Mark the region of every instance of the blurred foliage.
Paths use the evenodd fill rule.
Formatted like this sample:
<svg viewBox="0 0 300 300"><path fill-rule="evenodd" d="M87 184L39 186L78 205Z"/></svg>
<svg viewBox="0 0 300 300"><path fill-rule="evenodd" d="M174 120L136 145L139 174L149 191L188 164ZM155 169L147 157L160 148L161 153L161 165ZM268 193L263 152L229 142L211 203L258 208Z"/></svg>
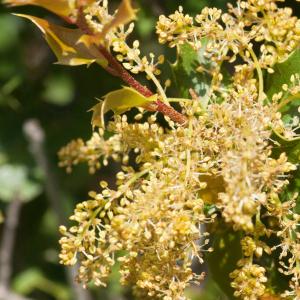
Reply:
<svg viewBox="0 0 300 300"><path fill-rule="evenodd" d="M23 201L29 201L35 199L41 192L41 185L37 182L29 178L28 169L24 166L19 166L7 164L3 164L5 165L0 165L0 200L8 202L15 198L19 198Z"/></svg>
<svg viewBox="0 0 300 300"><path fill-rule="evenodd" d="M40 270L35 268L32 268L18 274L13 282L13 286L14 290L18 293L27 295L31 293L36 289L41 291L52 296L53 298L57 299L66 300L70 299L70 293L67 288L63 285L59 283L46 279L46 276Z"/></svg>
<svg viewBox="0 0 300 300"><path fill-rule="evenodd" d="M43 188L47 180L28 149L29 146L22 129L25 121L34 118L40 121L46 137L46 154L50 162L61 191L63 205L68 215L77 201L85 199L87 193L101 178L109 181L115 170L104 168L101 173L92 177L88 175L87 168L79 166L73 174L67 176L64 171L57 168L57 150L70 140L79 136L87 138L91 135L92 129L89 125L91 115L85 111L97 103L94 97L100 97L110 91L120 87L121 82L104 73L98 66L69 68L52 64L56 60L37 30L33 25L10 14L11 11L0 4L0 179L0 224L5 216L6 202L11 201L18 197L25 201L33 200L24 205L19 222L16 245L14 253L13 278L13 289L18 293L26 295L33 299L44 300L52 299L63 300L71 299L71 294L63 267L58 264L58 235L56 219ZM165 50L157 44L155 33L155 21L161 13L168 14L172 12L181 4L188 13L194 15L207 5L224 8L227 1L223 0L210 1L206 0L138 0L139 12L139 21L136 26L138 38L143 41L142 46L146 53L152 51L158 53L168 51L167 56L171 63L175 61L175 51ZM116 266L111 277L108 289L94 291L95 299L131 299L130 293L119 286L118 281L119 274ZM226 299L212 278L208 278L202 289L195 287L187 291L193 300ZM17 12L39 15L51 19L54 16L38 9L39 8L16 8ZM222 256L222 249L214 255ZM294 149L292 153L299 152L299 149ZM182 66L186 72L186 64ZM296 184L300 185L299 179Z"/></svg>

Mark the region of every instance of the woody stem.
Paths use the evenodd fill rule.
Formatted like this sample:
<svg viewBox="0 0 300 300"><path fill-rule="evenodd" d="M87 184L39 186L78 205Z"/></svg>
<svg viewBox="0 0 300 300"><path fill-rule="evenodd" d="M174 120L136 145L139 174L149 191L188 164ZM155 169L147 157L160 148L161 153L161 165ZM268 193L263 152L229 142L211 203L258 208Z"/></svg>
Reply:
<svg viewBox="0 0 300 300"><path fill-rule="evenodd" d="M101 53L107 60L109 64L110 68L111 68L116 71L117 76L121 78L121 79L140 93L146 97L150 97L154 94L145 86L144 86L135 79L111 54L104 46L100 45L99 49Z"/></svg>
<svg viewBox="0 0 300 300"><path fill-rule="evenodd" d="M153 96L152 91L143 85L134 78L116 59L107 49L104 45L99 45L98 48L100 52L108 62L108 66L104 69L112 75L120 78L126 83L140 93L146 97L150 97ZM145 108L150 111L157 111L162 113L167 116L172 120L177 123L183 125L187 123L187 118L172 107L166 104L159 100L157 101L146 105ZM78 19L76 23L79 28L84 32L89 35L93 35L93 33L90 29L86 23L83 12L82 7L79 11Z"/></svg>
<svg viewBox="0 0 300 300"><path fill-rule="evenodd" d="M110 68L114 70L118 77L119 77L130 86L146 97L149 97L153 95L152 91L150 91L147 87L143 85L134 78L111 54L104 46L98 46L101 53L107 60L110 66ZM158 99L155 103L147 105L145 108L150 111L156 111L160 112L175 122L184 125L187 121L186 117L177 111L172 107L166 104L159 100Z"/></svg>

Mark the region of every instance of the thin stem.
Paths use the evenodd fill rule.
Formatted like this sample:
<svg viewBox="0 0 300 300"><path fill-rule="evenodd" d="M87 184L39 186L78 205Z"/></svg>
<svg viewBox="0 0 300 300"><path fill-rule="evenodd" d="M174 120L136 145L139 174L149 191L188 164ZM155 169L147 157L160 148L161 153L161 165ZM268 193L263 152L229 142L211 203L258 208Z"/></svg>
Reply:
<svg viewBox="0 0 300 300"><path fill-rule="evenodd" d="M284 100L282 101L278 104L278 108L277 109L279 110L283 108L285 106L292 101L296 99L299 99L300 97L300 93L298 93L294 95L291 95Z"/></svg>
<svg viewBox="0 0 300 300"><path fill-rule="evenodd" d="M299 141L300 139L300 137L299 136L294 138L290 138L290 139L285 137L281 134L277 132L277 131L273 129L274 133L280 138L285 141L290 142Z"/></svg>
<svg viewBox="0 0 300 300"><path fill-rule="evenodd" d="M259 86L258 101L261 102L263 101L265 97L264 96L264 87L263 76L261 68L259 64L258 58L257 57L251 46L250 46L247 48L253 60L258 76L259 82Z"/></svg>
<svg viewBox="0 0 300 300"><path fill-rule="evenodd" d="M187 158L186 166L186 170L185 181L187 182L190 176L191 166L191 150L189 146L186 151L186 160ZM191 120L189 121L188 136L190 139L191 140L193 128L192 127L192 122Z"/></svg>
<svg viewBox="0 0 300 300"><path fill-rule="evenodd" d="M168 102L181 103L191 103L191 99L179 98L168 98Z"/></svg>
<svg viewBox="0 0 300 300"><path fill-rule="evenodd" d="M162 87L160 83L156 77L152 72L148 71L146 71L146 73L153 82L157 88L158 91L161 96L164 103L168 103L168 99L163 88Z"/></svg>
<svg viewBox="0 0 300 300"><path fill-rule="evenodd" d="M137 173L131 178L128 181L124 186L120 192L121 193L116 193L116 195L109 200L111 202L119 198L128 191L129 187L133 184L140 178L148 173L153 168L147 168L147 169L140 171L142 172ZM102 209L102 207L98 207L92 214L89 221L88 222L84 228L81 234L81 238L85 236L86 232L94 221L95 219L101 211Z"/></svg>

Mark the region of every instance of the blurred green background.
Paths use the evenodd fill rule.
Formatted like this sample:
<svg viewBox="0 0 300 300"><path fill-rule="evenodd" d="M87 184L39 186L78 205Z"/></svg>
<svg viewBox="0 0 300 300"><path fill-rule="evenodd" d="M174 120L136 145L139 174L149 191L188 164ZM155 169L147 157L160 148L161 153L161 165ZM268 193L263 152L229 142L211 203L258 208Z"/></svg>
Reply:
<svg viewBox="0 0 300 300"><path fill-rule="evenodd" d="M130 291L119 287L117 267L113 272L108 288L104 289L91 288L88 293L73 285L70 279L70 271L59 265L58 224L68 224L68 218L77 202L85 200L88 191L94 188L99 180L103 178L110 180L115 172L115 167L104 168L95 175L90 176L86 166L77 167L70 176L57 167L57 151L72 139L78 137L89 138L92 132L90 122L91 114L86 112L95 104L95 97L100 97L110 91L119 87L122 83L117 79L111 77L98 67L93 65L89 68L83 67L66 67L53 64L56 60L38 30L30 23L10 14L14 11L55 19L53 15L41 9L30 7L9 9L0 4L0 193L0 223L3 215L5 222L0 225L0 254L3 258L0 265L0 299L1 297L1 285L8 285L11 291L25 298L41 300L91 300L96 299L119 300L132 299ZM150 52L163 53L166 49L158 45L155 33L155 21L160 14L170 14L181 4L187 12L194 16L206 5L225 8L225 0L206 1L202 0L140 0L135 2L139 8L139 18L136 28L135 38L140 39L145 54ZM187 292L193 300L225 299L213 281L208 279L202 288L192 288ZM167 56L170 61L174 61L175 54L172 50ZM11 230L7 241L4 236L4 232ZM5 255L7 251L11 254L11 262ZM10 300L16 295L11 294ZM10 225L7 220L13 220Z"/></svg>

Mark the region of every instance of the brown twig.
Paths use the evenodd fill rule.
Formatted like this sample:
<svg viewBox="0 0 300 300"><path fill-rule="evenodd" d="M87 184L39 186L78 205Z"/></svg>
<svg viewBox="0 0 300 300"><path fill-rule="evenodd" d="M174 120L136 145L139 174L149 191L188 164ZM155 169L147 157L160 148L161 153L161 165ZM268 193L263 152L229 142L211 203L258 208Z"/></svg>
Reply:
<svg viewBox="0 0 300 300"><path fill-rule="evenodd" d="M44 146L45 135L43 130L41 126L37 120L28 120L24 125L23 129L26 136L29 142L30 150L38 166L40 167L44 174L46 179L45 184L46 194L50 204L57 218L58 224L64 224L67 219L67 215L62 204L62 197L59 186L52 170L45 151ZM78 265L67 269L67 277L73 293L76 300L91 300L92 298L90 293L74 281L74 277L78 272Z"/></svg>
<svg viewBox="0 0 300 300"><path fill-rule="evenodd" d="M108 61L111 68L115 70L119 77L130 86L146 97L150 97L154 94L147 87L143 85L139 82L121 65L107 49L103 46L98 46L101 53ZM160 112L166 116L167 116L173 121L182 125L186 124L187 120L185 116L178 112L172 107L158 100L152 105L146 106L145 108L151 111L156 111Z"/></svg>
<svg viewBox="0 0 300 300"><path fill-rule="evenodd" d="M12 257L15 243L16 235L16 231L18 224L20 212L22 206L22 202L17 195L16 198L9 203L7 207L5 221L2 236L0 252L0 284L3 288L8 289L12 271Z"/></svg>
<svg viewBox="0 0 300 300"><path fill-rule="evenodd" d="M8 205L6 211L6 216L3 229L0 250L0 300L30 300L22 296L16 294L10 291L10 283L12 272L12 267L13 263L12 259L14 251L18 225L19 221L20 212L22 207L22 202L16 193L15 199L13 199Z"/></svg>
<svg viewBox="0 0 300 300"><path fill-rule="evenodd" d="M112 69L114 69L120 78L130 86L146 97L149 97L153 95L153 94L147 87L142 85L118 62L115 58L104 46L100 45L99 49L101 53L107 60Z"/></svg>
<svg viewBox="0 0 300 300"><path fill-rule="evenodd" d="M98 48L101 54L107 60L108 64L104 69L112 75L120 78L131 87L146 97L150 97L153 96L153 92L147 87L143 85L132 76L117 60L107 49L104 45L99 45ZM175 110L172 106L168 105L158 100L152 104L145 106L146 109L150 111L157 111L167 116L172 120L177 123L184 126L187 122L187 118L183 115ZM81 8L79 9L78 18L76 24L83 32L91 36L95 35L94 34L86 23L84 16L83 9Z"/></svg>

